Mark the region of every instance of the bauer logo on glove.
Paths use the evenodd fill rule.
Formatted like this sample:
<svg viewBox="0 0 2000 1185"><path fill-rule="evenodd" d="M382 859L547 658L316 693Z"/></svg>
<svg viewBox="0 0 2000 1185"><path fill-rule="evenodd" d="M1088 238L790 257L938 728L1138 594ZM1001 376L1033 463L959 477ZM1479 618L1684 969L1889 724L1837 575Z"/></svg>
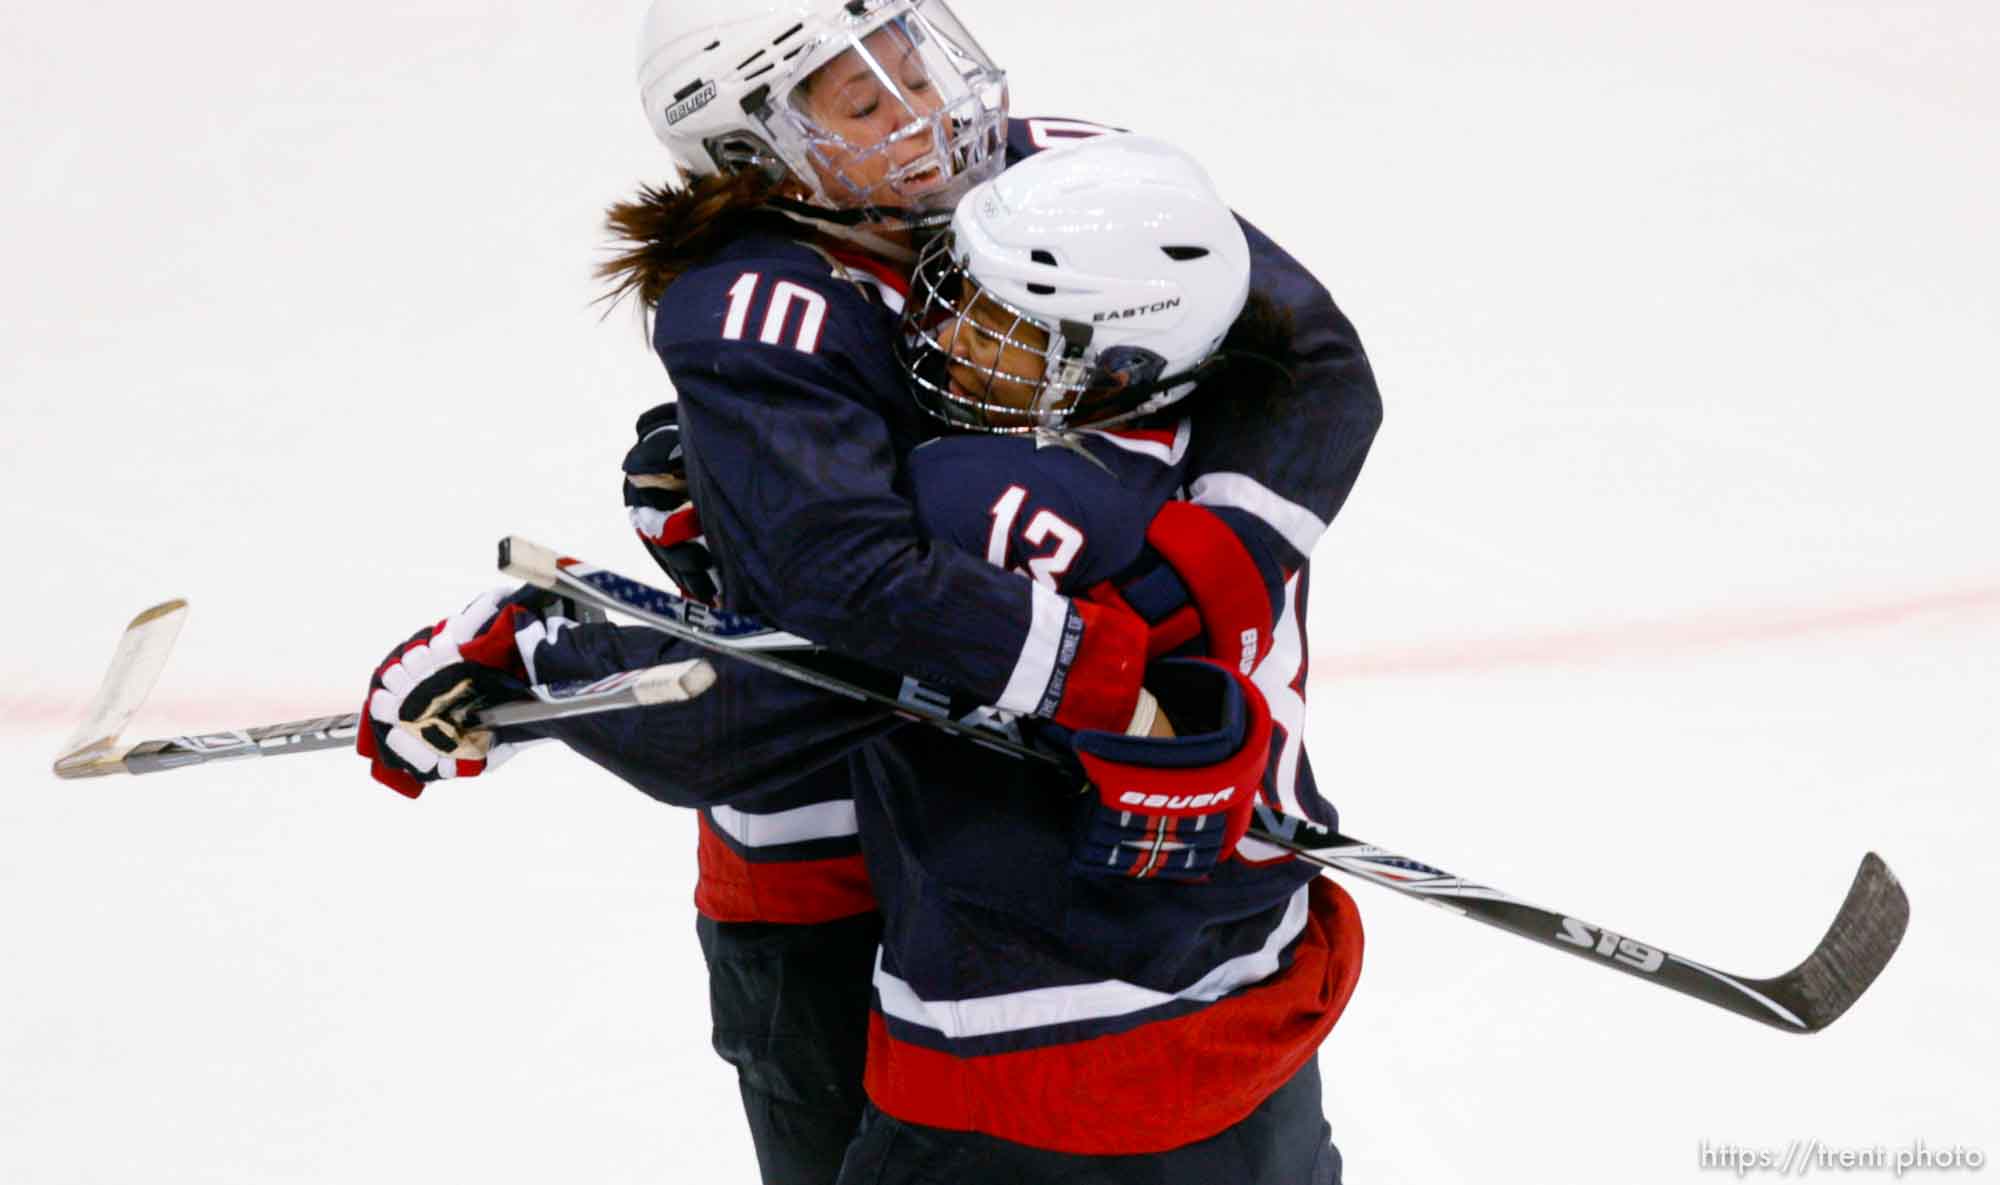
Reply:
<svg viewBox="0 0 2000 1185"><path fill-rule="evenodd" d="M1073 857L1075 870L1093 875L1180 880L1202 880L1233 854L1248 829L1269 758L1272 724L1267 704L1256 688L1228 665L1205 659L1174 659L1148 667L1145 684L1174 728L1174 737L1154 737L1078 731L1070 743L1097 792L1089 798Z"/></svg>
<svg viewBox="0 0 2000 1185"><path fill-rule="evenodd" d="M1219 808L1230 802L1236 794L1236 787L1230 787L1217 792L1184 797L1159 793L1149 794L1142 791L1128 791L1118 797L1119 806L1137 810L1162 811L1169 813L1186 811L1200 813L1212 808Z"/></svg>

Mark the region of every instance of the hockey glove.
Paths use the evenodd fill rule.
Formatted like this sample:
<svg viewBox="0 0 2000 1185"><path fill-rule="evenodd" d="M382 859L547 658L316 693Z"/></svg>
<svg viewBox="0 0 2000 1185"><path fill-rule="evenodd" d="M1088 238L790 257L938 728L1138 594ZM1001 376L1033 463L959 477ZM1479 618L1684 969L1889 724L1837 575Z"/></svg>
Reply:
<svg viewBox="0 0 2000 1185"><path fill-rule="evenodd" d="M1073 855L1073 868L1082 873L1137 878L1201 880L1233 852L1247 831L1267 767L1273 726L1267 705L1253 684L1219 662L1176 658L1152 665L1147 671L1147 686L1175 726L1176 736L1165 740L1100 732L1077 732L1069 741L1094 787Z"/></svg>
<svg viewBox="0 0 2000 1185"><path fill-rule="evenodd" d="M517 748L472 722L475 713L497 704L527 698L528 675L523 657L526 648L549 638L565 619L544 615L559 603L541 590L530 587L485 593L453 617L420 631L389 654L372 676L357 739L357 753L370 760L373 778L407 797L417 798L426 786L441 779L475 776L507 759Z"/></svg>
<svg viewBox="0 0 2000 1185"><path fill-rule="evenodd" d="M1284 579L1275 563L1259 561L1221 514L1188 502L1166 502L1147 528L1147 550L1135 573L1122 580L1098 585L1090 594L1091 600L1128 607L1148 624L1148 657L1157 658L1172 654L1205 655L1248 675L1272 648L1274 607L1281 602Z"/></svg>
<svg viewBox="0 0 2000 1185"><path fill-rule="evenodd" d="M677 418L677 404L667 403L648 411L637 423L638 441L623 460L623 496L630 522L650 554L687 598L712 606L719 604L719 584L697 510L688 496L685 460Z"/></svg>

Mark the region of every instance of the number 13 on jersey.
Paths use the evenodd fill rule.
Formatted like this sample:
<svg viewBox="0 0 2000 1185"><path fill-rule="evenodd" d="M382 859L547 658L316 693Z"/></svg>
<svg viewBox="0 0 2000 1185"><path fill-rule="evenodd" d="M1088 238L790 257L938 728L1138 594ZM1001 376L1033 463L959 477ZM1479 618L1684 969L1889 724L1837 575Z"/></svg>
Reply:
<svg viewBox="0 0 2000 1185"><path fill-rule="evenodd" d="M1025 568L1016 565L1015 570L1052 589L1056 589L1059 581L1076 560L1086 543L1084 532L1051 511L1044 508L1033 515L1019 535L1023 548L1045 548L1042 554L1027 557ZM996 566L1006 567L1016 526L1029 495L1024 487L1013 485L1003 493L988 513L992 523L988 539L986 559Z"/></svg>

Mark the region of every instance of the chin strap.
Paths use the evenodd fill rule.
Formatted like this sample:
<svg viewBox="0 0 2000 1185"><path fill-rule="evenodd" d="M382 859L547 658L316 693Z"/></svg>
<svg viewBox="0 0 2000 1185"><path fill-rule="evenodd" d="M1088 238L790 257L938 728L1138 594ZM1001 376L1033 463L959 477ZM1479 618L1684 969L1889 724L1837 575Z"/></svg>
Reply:
<svg viewBox="0 0 2000 1185"><path fill-rule="evenodd" d="M908 211L887 207L869 206L845 211L816 205L792 198L774 197L765 202L767 208L827 236L850 243L876 256L905 265L914 264L918 254L915 247L894 242L879 233L882 229L910 230L915 236L949 225L951 212L929 212L913 215Z"/></svg>
<svg viewBox="0 0 2000 1185"><path fill-rule="evenodd" d="M869 228L869 224L855 224L844 218L826 217L843 215L847 212L827 210L787 199L775 199L765 204L767 208L824 236L854 245L869 254L900 265L910 265L916 261L916 252L913 248L893 242Z"/></svg>
<svg viewBox="0 0 2000 1185"><path fill-rule="evenodd" d="M1237 356L1217 353L1185 371L1121 389L1107 404L1108 415L1091 415L1089 421L1075 424L1077 428L1103 429L1117 426L1153 413L1186 397L1197 384L1212 377Z"/></svg>
<svg viewBox="0 0 2000 1185"><path fill-rule="evenodd" d="M1288 389L1296 389L1296 380L1290 368L1277 359L1257 352L1223 350L1211 355L1195 366L1176 375L1166 376L1120 392L1119 402L1132 405L1107 419L1094 420L1084 427L1099 428L1118 425L1150 414L1186 397L1195 385L1212 378L1237 363L1252 363L1279 374ZM1166 397L1157 399L1164 392Z"/></svg>
<svg viewBox="0 0 2000 1185"><path fill-rule="evenodd" d="M939 228L949 225L953 214L950 210L913 212L904 208L872 205L843 209L817 205L791 197L776 196L768 200L767 205L786 215L816 224L851 226L877 224L920 230Z"/></svg>

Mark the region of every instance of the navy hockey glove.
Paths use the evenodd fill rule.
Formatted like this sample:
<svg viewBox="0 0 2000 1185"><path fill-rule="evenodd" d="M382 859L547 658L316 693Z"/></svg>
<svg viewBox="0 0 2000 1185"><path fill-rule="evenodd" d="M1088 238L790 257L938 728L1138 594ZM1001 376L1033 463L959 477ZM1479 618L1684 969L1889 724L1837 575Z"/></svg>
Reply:
<svg viewBox="0 0 2000 1185"><path fill-rule="evenodd" d="M523 653L559 629L563 618L544 615L558 603L541 589L527 588L487 592L451 618L418 632L384 658L372 676L357 739L357 753L370 760L373 778L407 797L417 798L426 786L440 779L475 776L501 763L518 748L475 726L470 717L487 707L527 697L528 676Z"/></svg>
<svg viewBox="0 0 2000 1185"><path fill-rule="evenodd" d="M1264 698L1249 681L1219 662L1174 658L1148 668L1146 685L1176 728L1177 735L1167 740L1102 732L1077 732L1069 741L1095 788L1073 855L1073 867L1083 873L1138 878L1202 880L1233 853L1247 831L1268 763L1273 724Z"/></svg>
<svg viewBox="0 0 2000 1185"><path fill-rule="evenodd" d="M1205 655L1248 675L1269 652L1273 642L1274 606L1282 603L1284 577L1275 563L1259 561L1221 514L1190 502L1166 502L1147 528L1147 550L1135 574L1093 588L1090 599L1131 609L1149 626L1148 657L1176 654Z"/></svg>
<svg viewBox="0 0 2000 1185"><path fill-rule="evenodd" d="M698 513L688 496L684 450L681 443L676 404L668 403L650 410L637 423L638 440L623 461L623 496L630 522L650 554L687 598L712 606L719 604L719 584Z"/></svg>

